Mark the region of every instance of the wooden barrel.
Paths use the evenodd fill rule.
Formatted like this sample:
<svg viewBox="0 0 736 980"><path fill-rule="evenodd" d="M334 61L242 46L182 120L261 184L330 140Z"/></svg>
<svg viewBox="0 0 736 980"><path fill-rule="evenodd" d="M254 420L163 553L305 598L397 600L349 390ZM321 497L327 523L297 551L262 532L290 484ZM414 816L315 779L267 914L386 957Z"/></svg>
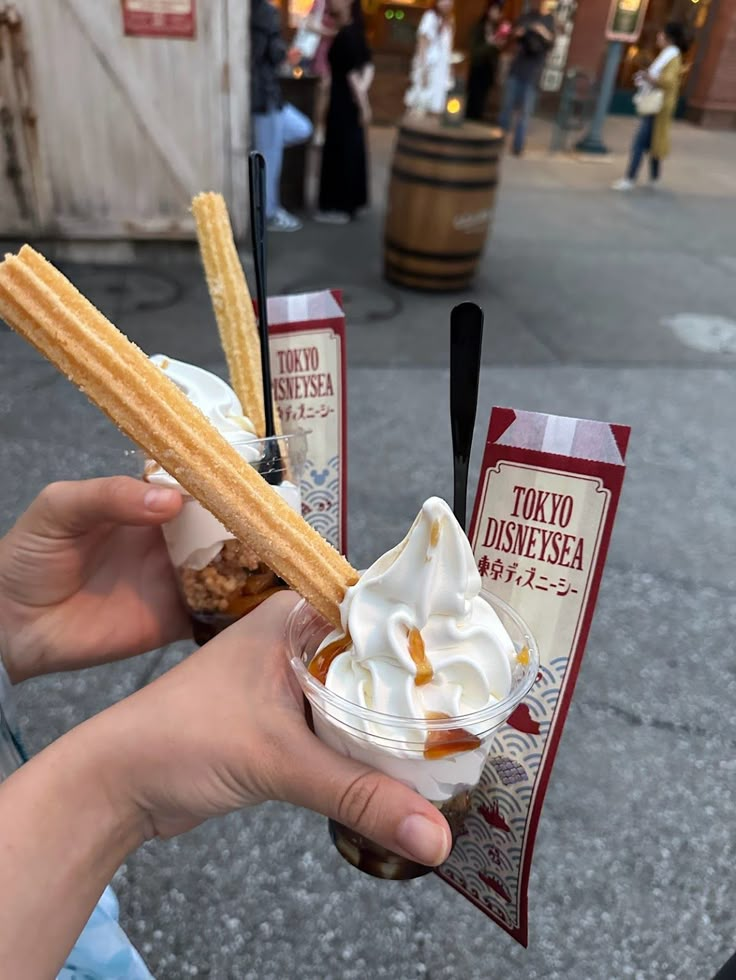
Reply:
<svg viewBox="0 0 736 980"><path fill-rule="evenodd" d="M384 253L385 277L393 283L423 290L448 291L466 288L474 277L487 237L492 217L503 141L502 130L470 122L451 128L434 119L405 119L400 126L392 164L385 229Z"/></svg>

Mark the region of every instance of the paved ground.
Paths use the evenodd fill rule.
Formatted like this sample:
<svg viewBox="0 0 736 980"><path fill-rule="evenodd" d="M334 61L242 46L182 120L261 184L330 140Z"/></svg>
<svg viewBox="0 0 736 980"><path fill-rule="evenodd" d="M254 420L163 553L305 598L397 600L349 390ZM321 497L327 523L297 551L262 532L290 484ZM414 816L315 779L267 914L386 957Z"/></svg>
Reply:
<svg viewBox="0 0 736 980"><path fill-rule="evenodd" d="M531 947L523 951L439 881L379 884L343 866L328 843L324 820L274 804L207 826L176 842L149 845L128 861L117 877L125 923L159 978L349 980L353 978L505 980L708 979L734 949L735 671L733 649L736 609L733 431L736 420L736 243L736 136L678 127L666 191L615 197L606 187L621 171L631 120L615 120L607 133L620 155L596 164L546 156L549 132L538 126L527 159L506 162L493 239L474 291L488 314L480 427L492 403L623 422L634 426L627 479L596 620L544 811L531 881ZM453 299L395 291L380 279L380 213L346 229L311 226L273 242L271 292L343 285L349 314L351 501L351 557L359 566L399 539L425 495L450 491L450 452L447 413L447 321ZM0 522L3 526L49 479L116 471L123 443L71 387L12 335L0 329ZM69 265L72 276L138 343L213 367L222 366L203 282L186 254L143 254L135 265ZM20 691L24 730L34 749L146 681L187 652L183 647L87 674L29 682ZM384 179L389 133L375 133L374 170L378 192Z"/></svg>

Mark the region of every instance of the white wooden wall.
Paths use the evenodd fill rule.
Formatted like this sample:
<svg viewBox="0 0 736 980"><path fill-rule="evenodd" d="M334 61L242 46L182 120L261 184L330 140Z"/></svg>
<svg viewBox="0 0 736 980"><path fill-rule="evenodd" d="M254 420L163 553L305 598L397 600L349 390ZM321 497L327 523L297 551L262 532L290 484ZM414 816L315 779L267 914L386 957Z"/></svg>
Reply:
<svg viewBox="0 0 736 980"><path fill-rule="evenodd" d="M20 96L0 71L0 95L13 110L23 166L22 182L34 209L31 218L21 216L17 190L0 177L0 234L35 233L75 238L190 237L195 227L188 208L192 196L200 190L220 190L226 195L237 234L243 235L247 222L247 166L249 99L249 0L198 0L196 40L126 37L123 32L120 0L15 0L27 51L38 140L37 160L31 159ZM5 151L0 141L0 170L4 170Z"/></svg>

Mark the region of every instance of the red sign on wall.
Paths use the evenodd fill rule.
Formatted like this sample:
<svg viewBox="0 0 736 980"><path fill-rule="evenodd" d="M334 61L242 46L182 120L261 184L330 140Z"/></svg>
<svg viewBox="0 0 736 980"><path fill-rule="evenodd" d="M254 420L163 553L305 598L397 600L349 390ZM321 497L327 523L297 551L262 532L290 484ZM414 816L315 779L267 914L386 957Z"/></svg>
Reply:
<svg viewBox="0 0 736 980"><path fill-rule="evenodd" d="M124 33L129 36L138 36L180 38L194 38L196 29L195 0L121 0L122 4Z"/></svg>

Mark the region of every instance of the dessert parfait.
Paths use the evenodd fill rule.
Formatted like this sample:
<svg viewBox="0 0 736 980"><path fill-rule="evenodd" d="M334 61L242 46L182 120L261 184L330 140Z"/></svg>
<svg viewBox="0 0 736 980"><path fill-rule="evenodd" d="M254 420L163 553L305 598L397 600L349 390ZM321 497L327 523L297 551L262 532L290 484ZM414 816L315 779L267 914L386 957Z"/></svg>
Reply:
<svg viewBox="0 0 736 980"><path fill-rule="evenodd" d="M279 490L259 470L264 459L237 399L222 382L189 366L155 363L125 337L42 256L27 245L0 263L0 316L80 388L152 460L147 479L175 482L192 500L185 509L192 520L166 532L191 606L199 615L227 615L232 593L217 579L230 580L244 603L251 583L256 596L268 591L271 573L303 596L286 625L290 661L312 708L315 733L331 746L412 786L444 811L457 833L473 787L480 779L495 731L527 693L536 677L538 653L527 628L507 605L481 591L481 583L467 539L446 503L434 497L427 501L405 539L361 575L300 516L288 484L296 479L289 474ZM343 856L360 868L383 877L414 877L429 870L384 850L334 823L331 830ZM227 608L212 609L215 600Z"/></svg>
<svg viewBox="0 0 736 980"><path fill-rule="evenodd" d="M467 538L446 502L432 497L423 506L406 538L363 573L359 581L347 590L341 606L341 628L332 630L303 604L295 608L286 627L290 660L311 707L315 733L334 749L406 783L436 805L446 817L456 839L469 807L471 790L479 783L495 733L533 684L539 663L535 644L523 622L505 603L481 591L481 583ZM393 854L334 821L329 828L337 848L348 861L368 873L385 878L412 878L433 870Z"/></svg>
<svg viewBox="0 0 736 980"><path fill-rule="evenodd" d="M250 611L276 591L288 586L247 544L241 542L192 496L185 493L182 512L162 529L192 622L195 639L200 645ZM304 435L275 437L271 440L258 439L251 419L244 414L239 400L230 386L217 376L196 366L156 354L151 359L177 386L249 465L261 473L296 513L302 512L299 482L304 454ZM143 476L149 482L183 489L156 461L148 459ZM269 443L276 443L277 452L269 452Z"/></svg>

